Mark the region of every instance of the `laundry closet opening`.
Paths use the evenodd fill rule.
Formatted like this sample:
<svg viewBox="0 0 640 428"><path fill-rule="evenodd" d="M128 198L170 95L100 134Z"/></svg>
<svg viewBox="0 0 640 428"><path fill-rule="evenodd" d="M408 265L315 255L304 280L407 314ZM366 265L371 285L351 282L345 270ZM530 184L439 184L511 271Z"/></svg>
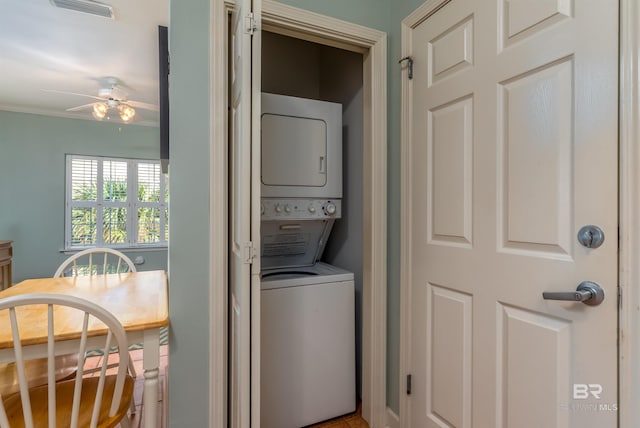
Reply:
<svg viewBox="0 0 640 428"><path fill-rule="evenodd" d="M353 401L361 399L362 351L363 230L363 143L364 135L363 58L361 54L263 30L262 35L262 93L340 104L341 120L339 132L341 140L341 165L332 165L331 155L320 150L319 169L329 182L337 167L341 175L341 197L337 199L339 218L335 218L329 234L324 235L324 251L318 261L340 269L331 273L337 282L345 280L342 271L352 273L353 283L353 323L326 333L339 335L350 329L354 331L355 352L352 357L355 361L354 396ZM273 275L273 257L268 262L263 256L277 246L267 247L277 239L267 228L300 230L299 235L314 236L315 225L282 222L274 224L262 221L261 226L261 243L263 290L261 294L261 381L262 425L266 426L265 409L272 413L277 412L280 389L297 388L297 393L287 392L293 396L305 396L304 390L324 388L328 397L337 394L328 384L309 385L295 379L293 383L279 381L293 377L289 368L272 360L277 358L274 347L289 347L288 351L308 359L299 366L311 369L336 353L346 356L343 349L331 349L332 339L318 334L310 345L307 339L304 345L265 330L288 320L265 319L270 310L276 311L282 316L281 305L298 305L305 311L310 297L291 298L274 304L265 293L264 281L270 281ZM277 177L267 177L268 173L264 168L266 158L273 155L273 148L262 143L263 220L266 212L285 207L281 199L265 200L264 185L267 180L279 181ZM313 196L300 191L288 195L284 186L284 193L277 195L281 198L291 198L294 204L301 203L315 213ZM324 275L326 271L295 267L295 263L283 263L290 266L289 277L298 278L307 273L311 275ZM336 198L319 198L318 211L327 211L326 203L334 204ZM304 418L312 417L299 408L302 425L321 421ZM277 162L296 162L296 153L283 151L286 156ZM320 188L324 182L311 176L306 184ZM336 312L343 303L340 293L327 298L341 300L335 302ZM299 171L307 181L306 171L313 167L300 165ZM303 407L325 406L321 402L306 402ZM308 243L301 238L294 244L308 249ZM265 131L265 101L263 97L263 140ZM271 414L269 419L284 421L284 416ZM296 328L305 336L306 325L300 325ZM339 416L328 411L323 419ZM280 119L274 122L286 127L288 122ZM294 314L288 322L302 320ZM299 346L310 347L314 350L300 351ZM288 250L293 254L298 253L293 245ZM344 407L343 414L352 411L349 407ZM293 404L288 403L289 412Z"/></svg>

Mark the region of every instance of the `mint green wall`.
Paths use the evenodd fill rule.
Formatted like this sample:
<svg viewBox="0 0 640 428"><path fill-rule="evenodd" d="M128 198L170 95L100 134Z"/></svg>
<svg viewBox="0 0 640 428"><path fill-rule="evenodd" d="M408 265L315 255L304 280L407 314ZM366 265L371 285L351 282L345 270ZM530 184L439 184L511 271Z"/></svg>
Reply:
<svg viewBox="0 0 640 428"><path fill-rule="evenodd" d="M171 196L170 213L171 240L169 252L169 311L170 315L169 426L177 428L189 427L198 428L208 427L209 403L209 270L210 262L209 239L210 164L209 137L210 56L209 43L209 0L170 1L169 45L171 58L170 83L170 179Z"/></svg>
<svg viewBox="0 0 640 428"><path fill-rule="evenodd" d="M60 251L64 246L65 155L76 154L153 159L159 158L159 128L130 125L122 125L86 120L58 118L29 114L0 111L0 240L9 239L14 241L13 283L29 278L50 277L68 256ZM143 256L147 261L138 270L167 269L167 250L139 252L126 252L130 257Z"/></svg>
<svg viewBox="0 0 640 428"><path fill-rule="evenodd" d="M388 32L390 21L391 8L395 6L395 0L324 0L320 1L316 0L279 0L279 2L310 11L333 17L383 31Z"/></svg>

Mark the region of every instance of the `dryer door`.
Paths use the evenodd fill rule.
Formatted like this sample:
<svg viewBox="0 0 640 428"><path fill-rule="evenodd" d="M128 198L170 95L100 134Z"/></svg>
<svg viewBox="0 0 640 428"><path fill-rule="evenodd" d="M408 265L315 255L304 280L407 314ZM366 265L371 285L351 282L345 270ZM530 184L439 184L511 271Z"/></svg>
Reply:
<svg viewBox="0 0 640 428"><path fill-rule="evenodd" d="M326 121L310 118L264 113L261 118L262 142L262 184L269 186L306 186L321 187L326 185L327 128Z"/></svg>

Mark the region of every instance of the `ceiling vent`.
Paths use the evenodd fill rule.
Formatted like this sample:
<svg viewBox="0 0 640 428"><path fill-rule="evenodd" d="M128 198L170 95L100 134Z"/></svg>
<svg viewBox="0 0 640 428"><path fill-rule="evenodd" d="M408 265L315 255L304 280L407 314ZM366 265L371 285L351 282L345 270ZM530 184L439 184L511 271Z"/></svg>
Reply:
<svg viewBox="0 0 640 428"><path fill-rule="evenodd" d="M90 0L51 0L52 4L57 7L81 12L99 16L114 19L113 9L111 6Z"/></svg>

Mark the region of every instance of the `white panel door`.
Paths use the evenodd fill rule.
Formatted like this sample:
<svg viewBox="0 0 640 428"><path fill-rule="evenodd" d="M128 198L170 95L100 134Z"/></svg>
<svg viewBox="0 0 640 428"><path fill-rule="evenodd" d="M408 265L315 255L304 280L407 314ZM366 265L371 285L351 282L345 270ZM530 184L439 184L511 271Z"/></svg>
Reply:
<svg viewBox="0 0 640 428"><path fill-rule="evenodd" d="M259 423L251 423L259 418L259 388L254 388L255 378L259 379L259 258L255 249L259 247L259 127L254 125L259 121L260 105L260 49L259 32L252 32L251 11L255 20L259 22L261 0L238 0L232 15L230 37L230 156L230 260L229 323L230 327L229 342L229 427L236 428L258 427Z"/></svg>
<svg viewBox="0 0 640 428"><path fill-rule="evenodd" d="M617 426L617 122L618 2L567 0L432 0L423 6L423 19L411 15L410 51L414 61L410 108L409 185L404 190L410 199L411 328L410 371L413 376L409 403L411 427L540 428L597 428ZM543 292L570 292L587 279L601 285L607 297L599 306L543 299ZM589 250L577 242L578 229L589 224L600 226L606 236L603 246Z"/></svg>

